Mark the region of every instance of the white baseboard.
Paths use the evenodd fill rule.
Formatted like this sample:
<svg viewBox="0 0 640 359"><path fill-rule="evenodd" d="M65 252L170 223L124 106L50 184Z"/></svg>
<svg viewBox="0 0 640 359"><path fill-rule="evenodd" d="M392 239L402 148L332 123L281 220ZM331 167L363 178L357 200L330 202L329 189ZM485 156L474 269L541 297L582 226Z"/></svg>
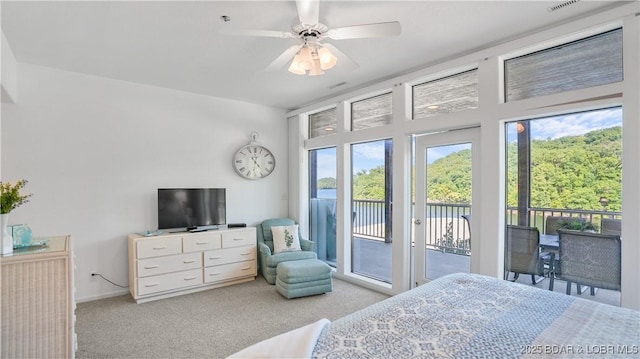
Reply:
<svg viewBox="0 0 640 359"><path fill-rule="evenodd" d="M83 297L79 297L75 298L76 303L88 302L91 301L109 298L122 295L129 294L129 292L127 289L123 289L118 291L108 293L104 293L99 295Z"/></svg>
<svg viewBox="0 0 640 359"><path fill-rule="evenodd" d="M392 296L396 294L392 290L390 285L386 283L382 284L378 281L366 277L351 273L347 274L340 274L335 270L332 275L333 277L350 283L385 294Z"/></svg>

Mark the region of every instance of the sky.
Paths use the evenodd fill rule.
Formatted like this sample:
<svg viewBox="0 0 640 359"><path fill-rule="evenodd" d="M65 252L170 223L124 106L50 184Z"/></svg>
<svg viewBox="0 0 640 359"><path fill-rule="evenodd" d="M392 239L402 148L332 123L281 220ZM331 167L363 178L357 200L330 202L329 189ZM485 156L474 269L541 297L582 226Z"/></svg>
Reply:
<svg viewBox="0 0 640 359"><path fill-rule="evenodd" d="M531 139L554 139L566 136L577 136L595 130L618 126L622 126L622 108L616 107L601 110L577 113L531 120ZM363 169L367 170L384 164L384 140L351 145L353 153L352 161L354 174ZM329 177L336 178L336 151L334 147L326 149L318 150L318 178ZM470 147L464 144L430 148L428 154L428 163L453 153ZM507 123L507 137L509 142L514 141L517 135L515 122Z"/></svg>
<svg viewBox="0 0 640 359"><path fill-rule="evenodd" d="M591 131L618 126L622 126L622 108L618 107L601 110L577 113L540 119L531 121L531 138L543 140L548 139L556 139L561 137L581 135ZM508 136L509 142L515 141L516 135L516 130L515 123L508 124Z"/></svg>

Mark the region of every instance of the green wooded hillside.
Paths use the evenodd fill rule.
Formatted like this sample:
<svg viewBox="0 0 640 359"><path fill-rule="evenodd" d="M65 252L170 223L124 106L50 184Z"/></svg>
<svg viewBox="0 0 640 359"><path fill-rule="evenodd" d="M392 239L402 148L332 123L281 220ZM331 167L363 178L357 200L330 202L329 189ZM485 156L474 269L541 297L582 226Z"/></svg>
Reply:
<svg viewBox="0 0 640 359"><path fill-rule="evenodd" d="M621 211L622 157L622 127L615 127L590 132L582 136L574 136L564 137L554 140L541 141L537 140L532 141L532 155L531 160L532 176L531 203L533 207L583 209L590 210L602 210L599 200L602 196L609 198L608 210ZM511 144L508 149L509 157L509 180L515 184L509 186L508 199L509 205L515 205L517 201L515 185L516 172L515 163L516 144Z"/></svg>
<svg viewBox="0 0 640 359"><path fill-rule="evenodd" d="M541 208L559 208L593 210L601 210L600 197L604 196L609 199L608 210L621 211L621 181L622 127L613 127L605 129L593 131L580 136L569 136L551 140L533 140L531 144L531 206ZM429 202L454 203L470 203L471 191L470 150L461 150L435 161L428 166L428 175L427 195ZM384 196L384 172L382 166L370 170L357 173L354 179L354 199L382 200ZM517 144L514 142L507 145L507 194L508 206L517 206Z"/></svg>
<svg viewBox="0 0 640 359"><path fill-rule="evenodd" d="M331 177L325 177L317 180L317 188L320 189L331 189L336 188L336 179Z"/></svg>

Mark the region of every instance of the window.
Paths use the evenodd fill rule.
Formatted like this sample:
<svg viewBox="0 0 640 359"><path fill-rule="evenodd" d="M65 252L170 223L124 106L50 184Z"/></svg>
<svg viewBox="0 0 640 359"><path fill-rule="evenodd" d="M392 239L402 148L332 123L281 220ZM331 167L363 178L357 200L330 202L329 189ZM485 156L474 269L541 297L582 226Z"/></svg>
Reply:
<svg viewBox="0 0 640 359"><path fill-rule="evenodd" d="M309 138L322 137L320 136L332 135L336 133L337 124L336 119L336 107L328 110L323 111L309 115Z"/></svg>
<svg viewBox="0 0 640 359"><path fill-rule="evenodd" d="M581 276L595 277L605 269L608 277L615 281L617 266L620 260L613 247L603 247L608 240L595 234L585 237L581 231L591 231L606 235L615 234L619 235L622 222L622 108L618 107L506 123L507 196L505 260L506 270L515 273L512 278L524 284L541 281L545 276L554 276L558 291L571 290L577 280L567 280L579 270ZM610 282L599 289L598 300L613 305L620 305L620 292L605 289ZM574 240L585 240L579 254L574 254L569 250L577 248L572 244ZM572 264L575 257L590 264L579 268ZM570 235L559 234L558 228L577 230ZM550 280L548 285L538 284L541 289L552 289ZM519 278L518 273L527 274Z"/></svg>
<svg viewBox="0 0 640 359"><path fill-rule="evenodd" d="M478 104L478 84L477 69L469 71L443 78L418 85L413 86L413 119L421 119L436 115L456 112L464 110L477 108Z"/></svg>
<svg viewBox="0 0 640 359"><path fill-rule="evenodd" d="M337 231L336 226L336 182L337 170L336 147L313 150L309 151L309 169L310 217L310 239L316 243L316 248L318 259L322 260L335 267L336 265L336 235Z"/></svg>
<svg viewBox="0 0 640 359"><path fill-rule="evenodd" d="M512 59L505 61L505 80L506 102L580 89L622 81L622 28L611 31Z"/></svg>
<svg viewBox="0 0 640 359"><path fill-rule="evenodd" d="M392 116L392 93L388 93L356 102L351 103L351 117L352 125L351 127L353 131L390 124Z"/></svg>
<svg viewBox="0 0 640 359"><path fill-rule="evenodd" d="M352 236L352 272L388 283L392 283L392 256L391 252L392 236L392 209L391 205L392 191L392 154L393 143L390 139L355 144L351 144L352 168L352 213L353 217Z"/></svg>
<svg viewBox="0 0 640 359"><path fill-rule="evenodd" d="M518 207L527 212L537 211L537 217L531 213L528 220L542 231L544 209L583 211L579 214L587 216L598 224L603 211L612 212L607 214L620 215L622 200L621 194L622 170L622 109L617 107L544 118L509 122L506 127L507 139L507 196L509 212L515 214L508 219L515 224ZM606 198L606 207L602 205L601 198Z"/></svg>

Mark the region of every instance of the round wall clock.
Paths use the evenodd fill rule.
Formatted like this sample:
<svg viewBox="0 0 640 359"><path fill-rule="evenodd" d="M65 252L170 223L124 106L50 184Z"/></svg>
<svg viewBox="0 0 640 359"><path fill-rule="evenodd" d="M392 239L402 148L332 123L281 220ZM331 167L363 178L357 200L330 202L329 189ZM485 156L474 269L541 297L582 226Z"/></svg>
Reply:
<svg viewBox="0 0 640 359"><path fill-rule="evenodd" d="M257 136L253 135L254 141L247 145L242 147L236 151L233 157L233 166L235 170L241 177L252 180L262 179L272 173L275 167L275 156L265 147L254 142Z"/></svg>

